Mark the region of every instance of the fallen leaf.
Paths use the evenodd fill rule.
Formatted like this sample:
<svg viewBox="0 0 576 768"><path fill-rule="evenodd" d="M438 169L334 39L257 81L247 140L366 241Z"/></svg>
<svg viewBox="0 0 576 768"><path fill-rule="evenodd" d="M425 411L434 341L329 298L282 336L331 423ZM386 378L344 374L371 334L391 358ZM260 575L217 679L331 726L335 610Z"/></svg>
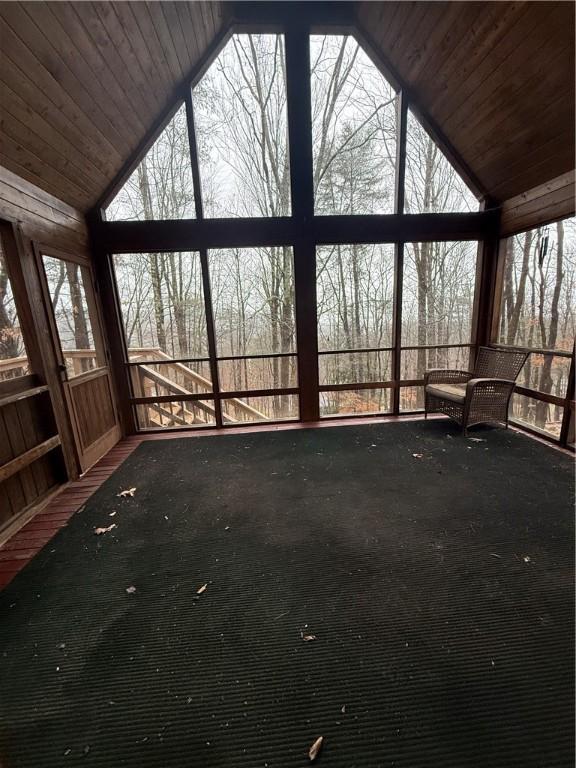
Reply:
<svg viewBox="0 0 576 768"><path fill-rule="evenodd" d="M310 761L314 761L317 757L321 749L323 742L323 736L320 736L311 746L308 753Z"/></svg>
<svg viewBox="0 0 576 768"><path fill-rule="evenodd" d="M303 635L302 638L302 639L307 642L309 641L313 641L317 639L315 635L311 634L307 635Z"/></svg>
<svg viewBox="0 0 576 768"><path fill-rule="evenodd" d="M202 594L207 588L208 584L206 583L197 590L196 594Z"/></svg>
<svg viewBox="0 0 576 768"><path fill-rule="evenodd" d="M116 515L116 511L109 513L109 517L110 516L112 517Z"/></svg>
<svg viewBox="0 0 576 768"><path fill-rule="evenodd" d="M126 593L131 594L132 594L136 592L136 588L133 586L129 586L131 587L126 588Z"/></svg>
<svg viewBox="0 0 576 768"><path fill-rule="evenodd" d="M110 526L106 527L98 527L93 530L96 535L100 535L108 532L117 527L116 524L111 524Z"/></svg>
<svg viewBox="0 0 576 768"><path fill-rule="evenodd" d="M523 560L525 563L529 563L531 562L531 558L529 556L525 556L524 555Z"/></svg>
<svg viewBox="0 0 576 768"><path fill-rule="evenodd" d="M128 489L124 490L117 494L118 497L126 497L128 496L133 497L137 487L133 487Z"/></svg>
<svg viewBox="0 0 576 768"><path fill-rule="evenodd" d="M419 458L417 459L423 458L423 454L419 453L414 453L412 454L414 458Z"/></svg>
<svg viewBox="0 0 576 768"><path fill-rule="evenodd" d="M341 713L344 714L345 714L346 710L346 705L343 705L341 709Z"/></svg>
<svg viewBox="0 0 576 768"><path fill-rule="evenodd" d="M494 553L490 553L492 557L499 558L497 559L502 559L502 556Z"/></svg>
<svg viewBox="0 0 576 768"><path fill-rule="evenodd" d="M471 437L467 438L471 441L476 442L486 442L486 439Z"/></svg>

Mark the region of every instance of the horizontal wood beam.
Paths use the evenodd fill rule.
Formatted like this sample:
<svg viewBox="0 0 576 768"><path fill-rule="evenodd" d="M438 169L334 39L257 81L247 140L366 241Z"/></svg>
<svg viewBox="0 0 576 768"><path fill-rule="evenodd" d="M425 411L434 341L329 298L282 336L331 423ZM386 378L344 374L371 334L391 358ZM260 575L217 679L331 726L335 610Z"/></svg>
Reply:
<svg viewBox="0 0 576 768"><path fill-rule="evenodd" d="M99 249L109 253L180 251L221 248L291 245L306 235L314 244L406 242L452 240L480 240L497 233L500 212L493 210L469 213L339 216L317 216L304 227L293 218L273 218L124 222L92 222L93 236Z"/></svg>
<svg viewBox="0 0 576 768"><path fill-rule="evenodd" d="M235 25L246 26L252 30L263 25L282 26L290 25L295 22L308 24L313 27L351 27L355 20L354 2L321 2L300 0L300 2L287 1L283 2L237 2L233 3L232 21Z"/></svg>
<svg viewBox="0 0 576 768"><path fill-rule="evenodd" d="M41 457L61 444L60 437L56 435L41 443L0 467L0 483L11 477L34 462Z"/></svg>
<svg viewBox="0 0 576 768"><path fill-rule="evenodd" d="M46 385L41 385L29 389L11 394L4 397L0 398L0 408L5 406L49 391L49 387Z"/></svg>
<svg viewBox="0 0 576 768"><path fill-rule="evenodd" d="M502 203L501 235L507 236L573 215L576 210L576 196L575 192L576 172L572 170L545 183L507 200Z"/></svg>

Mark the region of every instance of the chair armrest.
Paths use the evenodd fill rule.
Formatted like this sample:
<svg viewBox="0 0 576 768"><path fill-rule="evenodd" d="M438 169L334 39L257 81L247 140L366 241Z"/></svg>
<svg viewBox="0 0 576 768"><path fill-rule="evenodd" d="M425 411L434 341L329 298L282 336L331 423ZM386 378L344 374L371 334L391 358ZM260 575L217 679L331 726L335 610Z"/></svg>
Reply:
<svg viewBox="0 0 576 768"><path fill-rule="evenodd" d="M424 373L424 385L435 383L463 383L467 382L472 378L473 374L469 372L455 369L430 369Z"/></svg>
<svg viewBox="0 0 576 768"><path fill-rule="evenodd" d="M483 377L481 378L470 378L467 383L467 390L473 389L479 386L494 384L497 385L504 385L514 389L515 382L507 379L497 378Z"/></svg>

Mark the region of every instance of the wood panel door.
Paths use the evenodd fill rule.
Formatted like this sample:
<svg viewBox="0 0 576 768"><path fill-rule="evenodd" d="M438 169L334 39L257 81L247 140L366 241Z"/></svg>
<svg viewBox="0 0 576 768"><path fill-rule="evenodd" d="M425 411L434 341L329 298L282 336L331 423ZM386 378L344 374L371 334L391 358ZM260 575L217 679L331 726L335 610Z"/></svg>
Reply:
<svg viewBox="0 0 576 768"><path fill-rule="evenodd" d="M40 272L47 305L51 333L60 371L61 383L74 435L76 450L82 473L102 457L120 439L120 429L114 401L111 377L102 332L102 325L95 294L95 286L91 267L84 258L51 250L39 249Z"/></svg>

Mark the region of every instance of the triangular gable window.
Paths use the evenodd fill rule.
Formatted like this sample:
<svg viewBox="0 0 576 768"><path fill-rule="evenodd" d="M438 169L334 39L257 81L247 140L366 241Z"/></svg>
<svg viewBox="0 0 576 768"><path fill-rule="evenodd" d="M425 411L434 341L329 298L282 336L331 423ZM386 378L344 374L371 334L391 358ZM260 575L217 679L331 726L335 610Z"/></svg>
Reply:
<svg viewBox="0 0 576 768"><path fill-rule="evenodd" d="M175 220L195 217L194 192L185 104L178 110L106 210L106 219L110 221Z"/></svg>
<svg viewBox="0 0 576 768"><path fill-rule="evenodd" d="M437 145L410 110L409 109L407 127L405 185L405 203L404 212L412 214L421 213L443 213L477 211L479 206L477 199Z"/></svg>

